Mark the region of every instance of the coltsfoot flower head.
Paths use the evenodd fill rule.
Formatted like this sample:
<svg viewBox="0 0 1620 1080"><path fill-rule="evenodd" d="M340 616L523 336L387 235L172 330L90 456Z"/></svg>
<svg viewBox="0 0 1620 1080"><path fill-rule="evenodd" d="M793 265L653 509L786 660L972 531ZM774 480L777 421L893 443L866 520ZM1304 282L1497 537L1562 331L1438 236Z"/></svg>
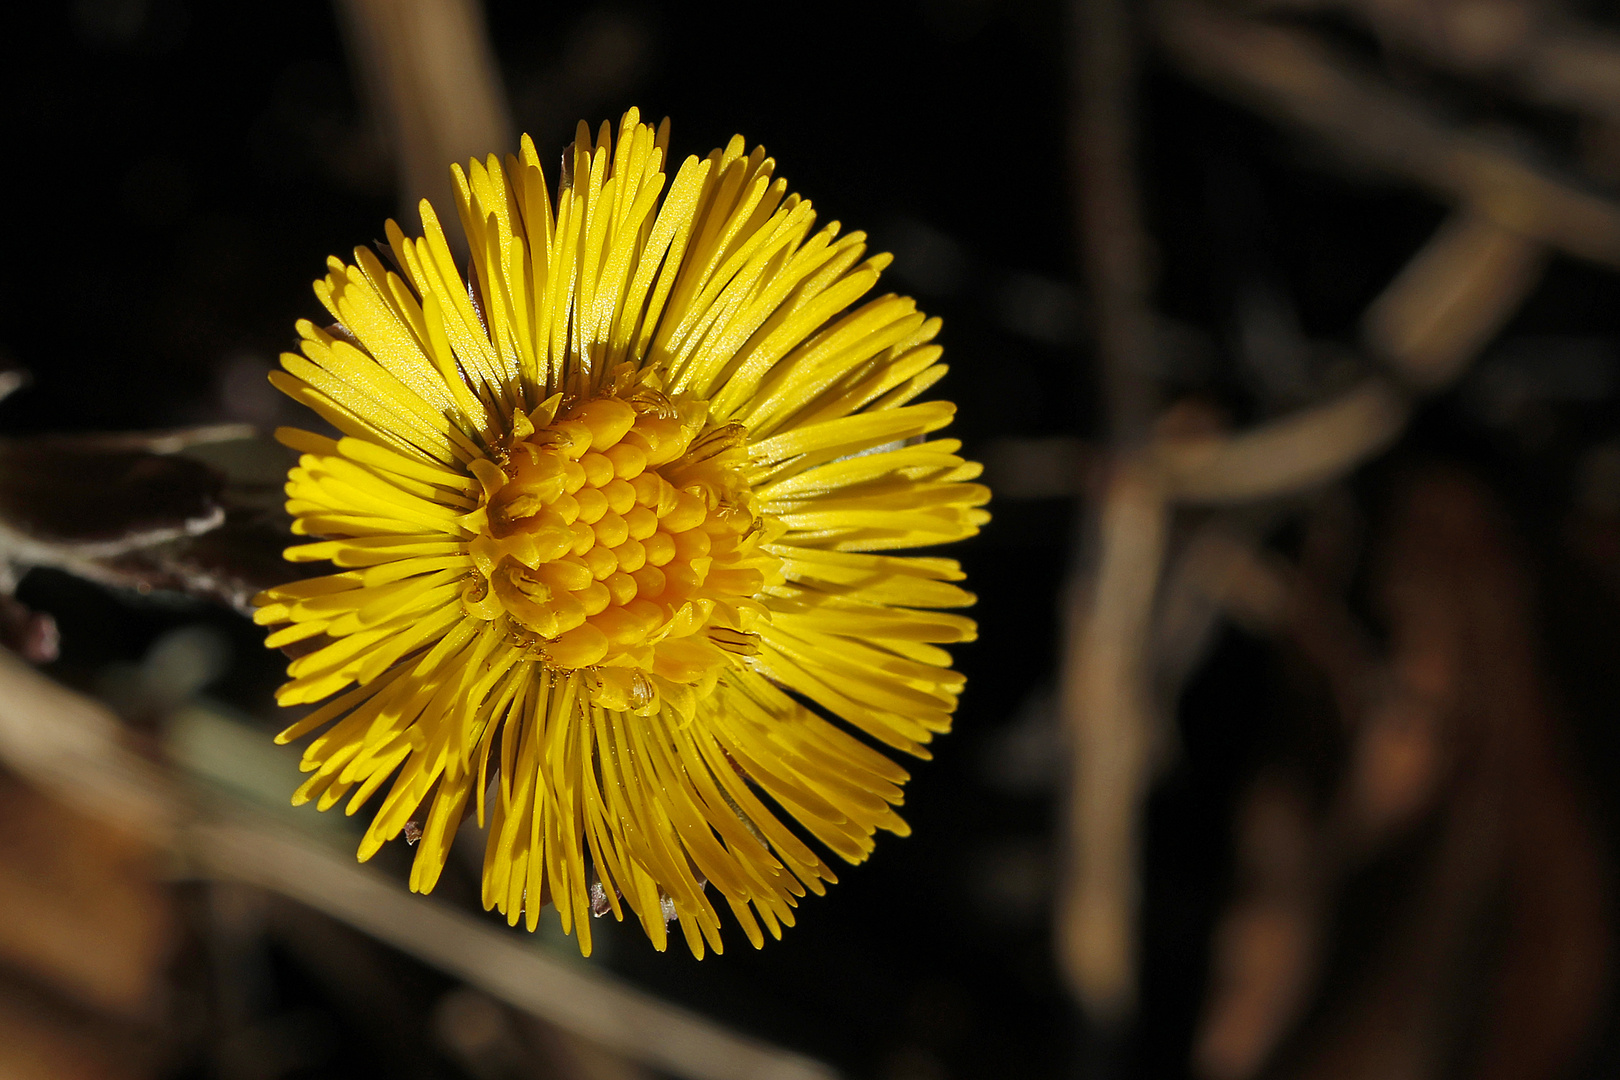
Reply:
<svg viewBox="0 0 1620 1080"><path fill-rule="evenodd" d="M949 724L963 681L940 644L972 639L972 621L940 610L972 604L954 560L882 554L974 535L989 495L953 440L923 438L951 421L949 402L911 403L942 376L937 323L894 294L862 302L889 260L834 224L813 232L814 213L741 138L666 177L667 121L656 132L631 110L617 131L578 129L554 201L530 139L517 156L453 169L470 262L464 279L432 207L421 204L424 237L411 240L390 220L386 250L357 249L353 266L334 258L315 290L335 324L298 323L302 354L285 354L272 382L330 422L341 438L282 428L277 436L302 453L286 484L295 532L320 539L288 549L291 561L331 560L338 572L269 590L256 599L270 646L297 652L277 700L290 707L330 699L278 736L284 742L324 728L306 749L296 801L355 810L390 785L359 848L363 860L403 832L419 837L410 886L431 890L464 814L487 827L482 901L532 929L548 901L588 954L591 914L634 915L660 950L673 917L695 955L720 947L720 899L755 945L792 923L797 898L837 879L779 812L848 862L864 860L878 828L900 833L902 768L843 726L914 757Z"/></svg>

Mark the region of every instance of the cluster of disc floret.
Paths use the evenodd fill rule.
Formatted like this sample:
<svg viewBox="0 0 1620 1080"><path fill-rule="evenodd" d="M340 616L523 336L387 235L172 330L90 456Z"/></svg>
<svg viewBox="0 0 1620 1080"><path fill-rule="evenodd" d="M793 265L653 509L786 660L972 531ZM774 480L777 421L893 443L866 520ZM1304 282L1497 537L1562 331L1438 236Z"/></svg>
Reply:
<svg viewBox="0 0 1620 1080"><path fill-rule="evenodd" d="M768 612L755 598L772 577L779 579L778 560L758 550L767 521L753 512L749 487L734 468L746 458L742 429L732 426L702 430L707 410L700 402L678 407L658 394L629 401L608 395L565 404L559 396L538 408L492 456L469 464L484 493L479 506L463 519L474 536L467 548L476 568L462 593L464 609L480 619L510 618L517 639L553 669L593 669L587 685L601 706L638 711L654 706L662 686L701 687L730 661L758 650L752 628Z"/></svg>

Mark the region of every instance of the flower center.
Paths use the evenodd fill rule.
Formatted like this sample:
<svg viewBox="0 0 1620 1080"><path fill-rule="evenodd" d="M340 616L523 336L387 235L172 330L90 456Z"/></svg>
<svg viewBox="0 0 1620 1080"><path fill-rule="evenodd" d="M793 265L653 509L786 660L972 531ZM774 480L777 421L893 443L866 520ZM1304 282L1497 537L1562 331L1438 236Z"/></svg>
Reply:
<svg viewBox="0 0 1620 1080"><path fill-rule="evenodd" d="M537 657L556 670L592 669L591 696L605 707L641 709L654 705L662 688L709 684L731 655L746 656L758 651L751 627L768 614L755 597L779 571L779 560L758 550L762 530L773 523L753 512L751 492L737 468L745 459L744 434L736 425L703 431L704 405L677 407L657 394L636 401L604 396L559 406L555 397L519 426L497 460L477 460L471 467L485 490L481 506L464 519L478 534L468 547L479 573L463 593L463 604L474 616L492 620L504 614Z"/></svg>

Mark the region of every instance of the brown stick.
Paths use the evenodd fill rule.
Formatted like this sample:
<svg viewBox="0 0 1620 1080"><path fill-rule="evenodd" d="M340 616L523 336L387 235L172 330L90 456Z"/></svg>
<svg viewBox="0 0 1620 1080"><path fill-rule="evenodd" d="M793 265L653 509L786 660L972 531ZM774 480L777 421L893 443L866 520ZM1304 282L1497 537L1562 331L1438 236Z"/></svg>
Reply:
<svg viewBox="0 0 1620 1080"><path fill-rule="evenodd" d="M1057 915L1058 953L1071 990L1097 1019L1122 1022L1135 1006L1140 813L1151 772L1156 713L1151 697L1149 650L1156 593L1162 568L1170 514L1158 470L1137 459L1120 462L1109 481L1100 515L1096 571L1087 588L1076 588L1069 604L1069 644L1063 662L1061 707L1074 753L1067 816L1068 855Z"/></svg>
<svg viewBox="0 0 1620 1080"><path fill-rule="evenodd" d="M1156 391L1150 376L1151 328L1145 249L1133 174L1132 52L1126 8L1115 0L1077 0L1073 9L1077 63L1071 136L1079 185L1083 259L1097 311L1097 335L1113 450L1100 513L1094 570L1070 590L1062 708L1073 746L1065 886L1057 908L1060 955L1069 984L1084 1005L1099 1017L1120 1020L1133 1009L1138 815L1151 768L1155 709L1151 698L1150 621L1161 575L1170 501L1239 503L1296 493L1331 481L1389 445L1407 423L1410 390L1432 390L1453 380L1539 279L1543 256L1535 236L1596 257L1620 258L1620 211L1540 173L1481 140L1451 133L1391 92L1361 82L1296 35L1262 28L1180 1L1160 8L1161 31L1183 64L1279 115L1345 142L1458 198L1472 209L1447 223L1369 311L1367 338L1399 379L1373 376L1338 399L1234 437L1163 442L1142 452Z"/></svg>
<svg viewBox="0 0 1620 1080"><path fill-rule="evenodd" d="M350 46L369 97L391 140L398 165L400 206L406 219L414 220L418 199L429 198L441 218L455 219L450 163L514 151L515 142L496 60L488 38L480 0L344 0L339 4L349 31Z"/></svg>
<svg viewBox="0 0 1620 1080"><path fill-rule="evenodd" d="M1301 492L1335 478L1388 445L1404 426L1408 411L1404 397L1382 378L1372 378L1332 401L1230 437L1167 442L1158 451L1178 499L1195 503L1241 502Z"/></svg>
<svg viewBox="0 0 1620 1080"><path fill-rule="evenodd" d="M1393 366L1404 382L1423 392L1435 391L1454 381L1541 280L1547 257L1541 244L1463 209L1451 216L1374 302L1364 317L1364 338L1371 352Z"/></svg>
<svg viewBox="0 0 1620 1080"><path fill-rule="evenodd" d="M1153 605L1162 566L1167 507L1158 470L1143 454L1159 393L1151 376L1152 326L1145 235L1135 188L1135 30L1126 0L1073 0L1070 9L1071 53L1070 160L1076 180L1080 254L1094 306L1099 367L1111 447L1100 514L1087 526L1097 537L1094 563L1083 548L1074 556L1065 622L1061 707L1072 750L1064 874L1056 927L1061 963L1071 990L1092 1017L1111 1024L1125 1020L1134 1008L1139 821L1151 763L1149 751L1155 726L1148 656Z"/></svg>
<svg viewBox="0 0 1620 1080"><path fill-rule="evenodd" d="M1620 39L1595 24L1585 22L1549 5L1521 0L1497 0L1487 5L1456 1L1418 4L1394 0L1265 0L1257 6L1266 11L1314 11L1333 8L1360 16L1387 44L1422 55L1425 60L1464 74L1508 82L1529 100L1614 121L1620 120Z"/></svg>
<svg viewBox="0 0 1620 1080"><path fill-rule="evenodd" d="M233 814L238 819L200 823L187 831L187 848L210 875L255 884L313 907L558 1027L662 1071L701 1080L832 1080L833 1072L818 1063L727 1030L688 1011L637 990L605 973L553 960L486 920L401 890L399 884L269 822Z"/></svg>
<svg viewBox="0 0 1620 1080"><path fill-rule="evenodd" d="M1336 399L1233 436L1161 443L1158 453L1177 498L1190 503L1232 503L1298 493L1341 476L1389 445L1403 431L1410 409L1409 394L1435 392L1455 381L1541 279L1547 257L1539 244L1464 209L1448 218L1367 310L1364 331L1369 346L1397 379L1372 376Z"/></svg>
<svg viewBox="0 0 1620 1080"><path fill-rule="evenodd" d="M1578 256L1611 265L1620 264L1620 206L1583 189L1574 180L1538 166L1508 147L1444 124L1419 103L1349 66L1304 34L1229 15L1197 0L1167 0L1155 7L1157 31L1166 49L1186 73L1285 125L1307 132L1339 151L1419 185L1447 201L1465 206L1500 226Z"/></svg>
<svg viewBox="0 0 1620 1080"><path fill-rule="evenodd" d="M1146 253L1149 243L1142 221L1135 176L1135 30L1130 19L1131 6L1121 0L1073 0L1070 11L1074 59L1071 79L1070 156L1076 187L1081 261L1095 311L1097 348L1110 434L1114 442L1128 447L1144 439L1158 400L1149 372L1153 334Z"/></svg>
<svg viewBox="0 0 1620 1080"><path fill-rule="evenodd" d="M258 885L317 909L548 1022L660 1070L693 1080L831 1080L835 1074L822 1064L725 1029L718 1024L621 983L608 974L546 957L521 938L439 901L407 894L399 884L244 804L194 798L169 768L136 755L122 743L120 725L103 706L56 684L0 648L0 761L39 788L89 813L104 817L165 847L206 876Z"/></svg>

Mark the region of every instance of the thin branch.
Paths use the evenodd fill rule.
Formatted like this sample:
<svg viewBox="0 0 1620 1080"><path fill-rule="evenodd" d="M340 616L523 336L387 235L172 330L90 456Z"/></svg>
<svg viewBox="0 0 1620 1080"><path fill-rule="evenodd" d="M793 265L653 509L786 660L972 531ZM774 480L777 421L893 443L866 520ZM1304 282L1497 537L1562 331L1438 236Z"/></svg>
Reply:
<svg viewBox="0 0 1620 1080"><path fill-rule="evenodd" d="M211 875L258 885L314 908L554 1025L653 1068L696 1080L832 1080L834 1073L821 1064L724 1029L692 1013L633 988L600 971L569 965L522 944L489 921L404 891L399 884L274 823L233 814L241 819L201 823L187 830L186 849Z"/></svg>
<svg viewBox="0 0 1620 1080"><path fill-rule="evenodd" d="M1140 814L1152 768L1157 726L1148 655L1170 514L1162 479L1154 467L1136 458L1115 465L1101 506L1095 576L1074 590L1068 605L1069 641L1063 660L1061 706L1073 747L1067 818L1068 851L1064 887L1058 903L1057 926L1060 962L1073 992L1095 1017L1118 1024L1135 1009Z"/></svg>
<svg viewBox="0 0 1620 1080"><path fill-rule="evenodd" d="M1411 394L1434 392L1455 381L1540 280L1546 257L1541 246L1465 210L1447 219L1367 310L1364 333L1372 350L1396 378L1373 375L1335 399L1232 436L1161 442L1158 453L1178 500L1190 503L1235 503L1299 493L1337 478L1383 450L1399 436L1409 418Z"/></svg>
<svg viewBox="0 0 1620 1080"><path fill-rule="evenodd" d="M1403 428L1408 414L1406 402L1385 379L1372 377L1339 398L1230 437L1168 442L1159 451L1178 499L1193 503L1232 503L1298 493L1330 481L1389 445Z"/></svg>
<svg viewBox="0 0 1620 1080"><path fill-rule="evenodd" d="M1111 438L1122 446L1143 441L1157 406L1157 392L1150 375L1153 329L1149 299L1148 238L1141 219L1135 172L1135 35L1131 5L1120 0L1074 0L1070 9L1074 55L1070 117L1070 155L1076 186L1081 261L1093 302L1102 384Z"/></svg>
<svg viewBox="0 0 1620 1080"><path fill-rule="evenodd" d="M1363 335L1369 351L1391 366L1403 382L1420 391L1435 391L1454 381L1517 309L1542 278L1548 256L1544 246L1465 209L1453 214L1375 301L1365 314Z"/></svg>
<svg viewBox="0 0 1620 1080"><path fill-rule="evenodd" d="M1554 6L1523 0L1497 0L1487 5L1456 0L1417 4L1391 0L1264 0L1257 6L1266 11L1314 11L1334 9L1357 15L1393 48L1419 53L1425 60L1461 74L1508 81L1530 101L1620 122L1620 37Z"/></svg>
<svg viewBox="0 0 1620 1080"><path fill-rule="evenodd" d="M0 648L0 762L54 797L147 837L205 875L257 885L313 907L552 1024L656 1069L694 1080L832 1080L835 1074L823 1064L747 1037L628 986L602 971L570 966L539 953L523 939L439 901L406 893L400 884L243 803L196 797L168 767L137 755L123 743L121 725L103 706L55 683Z"/></svg>
<svg viewBox="0 0 1620 1080"><path fill-rule="evenodd" d="M1118 1026L1135 1008L1140 819L1157 727L1148 656L1154 598L1161 573L1168 510L1158 472L1145 453L1160 392L1151 374L1153 330L1147 236L1140 218L1135 162L1135 8L1124 0L1071 0L1070 158L1077 188L1080 253L1095 312L1096 342L1110 446L1100 513L1088 525L1088 538L1095 536L1095 563L1082 542L1070 567L1060 707L1071 744L1065 862L1056 918L1060 961L1070 988L1094 1019Z"/></svg>
<svg viewBox="0 0 1620 1080"><path fill-rule="evenodd" d="M399 200L406 217L413 219L418 199L429 198L439 215L454 218L454 200L449 163L510 152L516 148L499 70L487 32L482 4L477 0L340 0L352 53L363 80L366 95L390 136L399 171Z"/></svg>
<svg viewBox="0 0 1620 1080"><path fill-rule="evenodd" d="M160 455L173 455L202 446L253 439L259 434L253 424L226 422L179 428L122 432L76 433L68 435L35 435L23 440L36 448L54 445L102 453L130 453L141 452Z"/></svg>
<svg viewBox="0 0 1620 1080"><path fill-rule="evenodd" d="M1307 34L1233 16L1199 0L1165 0L1155 7L1158 36L1183 71L1284 125L1304 131L1338 151L1410 181L1509 230L1593 261L1620 266L1620 206L1583 188L1577 181L1538 165L1507 145L1447 125L1420 103L1341 60Z"/></svg>

